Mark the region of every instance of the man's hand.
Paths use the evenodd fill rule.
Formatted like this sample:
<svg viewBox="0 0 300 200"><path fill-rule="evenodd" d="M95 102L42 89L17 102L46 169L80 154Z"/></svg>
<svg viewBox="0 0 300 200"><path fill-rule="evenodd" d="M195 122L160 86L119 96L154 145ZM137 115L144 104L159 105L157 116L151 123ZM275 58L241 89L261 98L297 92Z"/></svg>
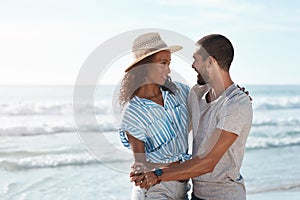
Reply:
<svg viewBox="0 0 300 200"><path fill-rule="evenodd" d="M240 87L238 84L237 87L247 95L249 96L251 102L253 100L249 94L249 91L245 91L245 87Z"/></svg>
<svg viewBox="0 0 300 200"><path fill-rule="evenodd" d="M135 182L136 187L137 186L140 186L143 182L145 178L146 173L139 173L131 172L130 175L130 180L131 182Z"/></svg>

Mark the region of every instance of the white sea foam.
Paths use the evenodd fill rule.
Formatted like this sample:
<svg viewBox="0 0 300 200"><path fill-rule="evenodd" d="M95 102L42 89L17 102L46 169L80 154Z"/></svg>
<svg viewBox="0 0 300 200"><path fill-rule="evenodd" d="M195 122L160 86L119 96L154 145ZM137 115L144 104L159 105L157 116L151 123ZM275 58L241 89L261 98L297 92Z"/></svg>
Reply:
<svg viewBox="0 0 300 200"><path fill-rule="evenodd" d="M25 150L4 149L0 151L0 168L11 171L21 170L25 170L39 168L63 167L68 166L79 166L96 164L100 164L100 161L87 152L83 146L79 145L73 145L69 147L59 148L31 149ZM116 158L109 155L105 156L107 157L102 157L103 161L106 165L115 165L121 163L126 163L132 160L125 157Z"/></svg>
<svg viewBox="0 0 300 200"><path fill-rule="evenodd" d="M287 126L300 126L300 118L293 117L281 118L272 118L264 117L266 118L258 119L254 119L253 123L252 124L253 127L259 127L266 126L270 127Z"/></svg>
<svg viewBox="0 0 300 200"><path fill-rule="evenodd" d="M13 127L10 127L0 128L0 136L22 136L43 135L47 135L63 133L68 133L80 131L81 132L103 132L116 131L117 133L117 126L113 123L109 121L102 121L101 123L97 124L84 124L79 126L75 126L74 124L51 124L29 125L26 126L22 125L17 125Z"/></svg>
<svg viewBox="0 0 300 200"><path fill-rule="evenodd" d="M266 97L255 99L253 101L253 105L255 110L270 110L279 109L277 110L286 109L299 109L300 107L300 97L298 96L295 96L291 97Z"/></svg>
<svg viewBox="0 0 300 200"><path fill-rule="evenodd" d="M26 156L9 158L1 158L0 161L0 166L9 171L20 170L38 168L60 167L67 166L69 166L80 165L78 166L100 163L92 157L87 153L67 154L68 153L52 154L45 154L41 153L41 155L35 153L30 156ZM28 151L26 155L30 154Z"/></svg>
<svg viewBox="0 0 300 200"><path fill-rule="evenodd" d="M285 137L253 137L250 135L247 141L246 148L249 149L271 148L281 147L297 145L300 145L300 131L293 133L296 135L288 135Z"/></svg>
<svg viewBox="0 0 300 200"><path fill-rule="evenodd" d="M15 116L20 116L41 115L54 115L69 114L73 114L73 106L71 102L15 102L11 103L1 103L0 106L0 115ZM101 102L96 102L95 105L90 103L82 103L77 111L81 114L89 113L102 114L106 114L111 106L111 102L109 101L103 101Z"/></svg>
<svg viewBox="0 0 300 200"><path fill-rule="evenodd" d="M248 194L262 193L269 192L279 191L292 190L300 190L300 183L298 182L299 183L282 184L277 184L274 186L262 186L251 188L249 191L248 189Z"/></svg>

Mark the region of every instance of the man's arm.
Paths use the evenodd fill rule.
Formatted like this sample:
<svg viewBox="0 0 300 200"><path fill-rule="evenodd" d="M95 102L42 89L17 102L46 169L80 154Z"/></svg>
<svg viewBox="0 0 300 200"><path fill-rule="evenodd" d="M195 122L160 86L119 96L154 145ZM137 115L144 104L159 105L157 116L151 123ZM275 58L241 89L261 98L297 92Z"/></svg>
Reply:
<svg viewBox="0 0 300 200"><path fill-rule="evenodd" d="M161 177L161 181L184 180L190 178L196 177L204 174L213 172L214 169L217 164L225 153L230 147L234 142L237 139L238 135L227 131L222 130L219 138L214 146L210 152L202 158L198 157L194 157L194 158L183 163L179 165L166 168L163 169L163 172ZM136 181L136 185L140 185L142 187L146 187L146 183L141 182L144 177L154 178L151 176L157 176L152 172L147 172L146 174L139 177L134 177L133 173L131 174L132 178L132 181ZM221 130L216 130L219 131Z"/></svg>
<svg viewBox="0 0 300 200"><path fill-rule="evenodd" d="M182 180L199 176L204 174L213 172L214 169L217 164L225 153L234 142L238 136L236 134L222 130L222 131L219 138L216 143L212 149L207 155L202 158L198 157L196 157L183 163L183 164L168 168L164 169L163 168L163 173L161 179L162 181L181 180Z"/></svg>

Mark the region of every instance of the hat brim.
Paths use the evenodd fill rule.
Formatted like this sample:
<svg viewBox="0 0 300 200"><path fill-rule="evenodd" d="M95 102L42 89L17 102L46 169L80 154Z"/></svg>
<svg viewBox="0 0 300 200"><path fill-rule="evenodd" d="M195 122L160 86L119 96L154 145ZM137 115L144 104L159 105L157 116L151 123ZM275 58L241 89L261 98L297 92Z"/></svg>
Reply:
<svg viewBox="0 0 300 200"><path fill-rule="evenodd" d="M149 53L144 55L137 59L131 64L129 65L125 71L126 72L127 72L134 67L134 65L147 57L152 55L158 52L166 50L170 50L171 53L173 53L182 49L184 47L180 46L168 46L170 47L166 47L150 52Z"/></svg>

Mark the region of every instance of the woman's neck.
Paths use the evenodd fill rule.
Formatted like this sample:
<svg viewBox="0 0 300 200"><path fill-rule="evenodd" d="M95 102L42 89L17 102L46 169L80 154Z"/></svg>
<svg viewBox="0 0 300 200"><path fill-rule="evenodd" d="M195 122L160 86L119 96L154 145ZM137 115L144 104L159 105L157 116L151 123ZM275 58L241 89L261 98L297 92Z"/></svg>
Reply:
<svg viewBox="0 0 300 200"><path fill-rule="evenodd" d="M159 85L152 83L150 84L146 84L139 88L136 94L138 97L143 98L149 99L157 97L160 95L161 95L161 93Z"/></svg>
<svg viewBox="0 0 300 200"><path fill-rule="evenodd" d="M160 89L159 85L155 84L146 84L139 88L139 89L136 94L138 97L147 99L151 100L156 103L162 106L164 106L164 104L161 90Z"/></svg>

